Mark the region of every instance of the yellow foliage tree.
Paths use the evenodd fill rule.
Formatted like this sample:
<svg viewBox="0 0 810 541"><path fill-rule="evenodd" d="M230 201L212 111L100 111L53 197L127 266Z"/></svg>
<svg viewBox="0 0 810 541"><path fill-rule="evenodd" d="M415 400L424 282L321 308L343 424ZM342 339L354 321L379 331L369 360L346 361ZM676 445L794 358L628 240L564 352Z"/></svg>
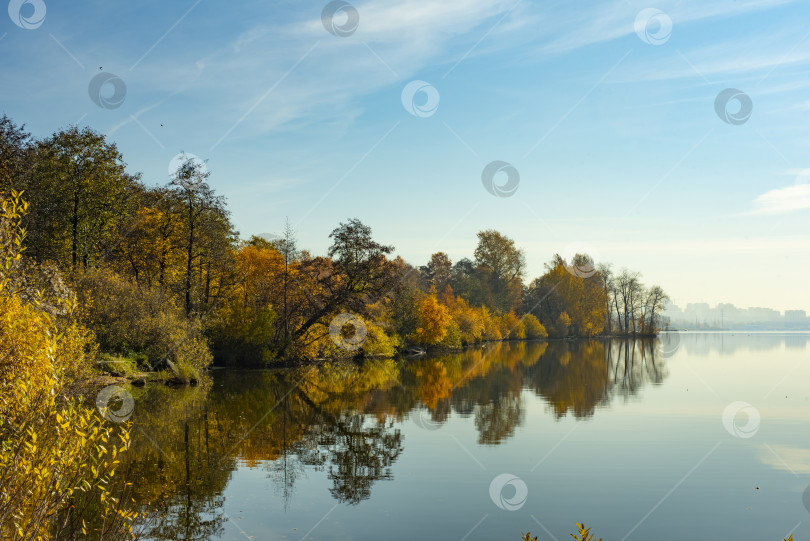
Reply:
<svg viewBox="0 0 810 541"><path fill-rule="evenodd" d="M483 335L483 339L490 341L499 341L503 339L500 328L500 323L499 318L492 314L489 309L484 306L480 307L481 317L484 326Z"/></svg>
<svg viewBox="0 0 810 541"><path fill-rule="evenodd" d="M567 312L563 311L559 315L556 322L556 331L558 336L563 337L567 337L569 329L572 323L571 319Z"/></svg>
<svg viewBox="0 0 810 541"><path fill-rule="evenodd" d="M244 361L269 361L271 353L270 347L276 332L277 312L276 307L280 303L276 296L276 289L284 270L283 256L275 247L267 246L244 245L235 255L237 281L229 290L224 302L218 311L213 333L214 341L224 357L237 356Z"/></svg>
<svg viewBox="0 0 810 541"><path fill-rule="evenodd" d="M417 343L427 345L433 345L438 343L446 336L448 327L452 319L449 311L447 307L439 303L435 295L431 294L426 296L419 302L419 325L414 334L414 339Z"/></svg>
<svg viewBox="0 0 810 541"><path fill-rule="evenodd" d="M481 341L483 337L485 328L484 320L482 311L469 306L465 299L453 295L451 287L447 285L447 289L440 299L449 309L452 320L456 323L462 344L473 344Z"/></svg>
<svg viewBox="0 0 810 541"><path fill-rule="evenodd" d="M543 276L535 280L530 287L530 297L534 297L533 302L541 305L536 313L554 331L555 335L566 336L569 332L577 336L592 336L598 334L605 327L607 295L604 289L600 276L596 275L585 278L570 271L568 264L560 256L556 256ZM560 316L564 310L569 321L565 326L564 332L560 327ZM580 259L587 256L574 256Z"/></svg>
<svg viewBox="0 0 810 541"><path fill-rule="evenodd" d="M525 314L522 318L523 324L525 331L525 338L530 339L546 338L548 334L545 328L533 314Z"/></svg>
<svg viewBox="0 0 810 541"><path fill-rule="evenodd" d="M512 311L511 311L501 316L501 333L504 339L521 339L525 338L525 332L522 320Z"/></svg>

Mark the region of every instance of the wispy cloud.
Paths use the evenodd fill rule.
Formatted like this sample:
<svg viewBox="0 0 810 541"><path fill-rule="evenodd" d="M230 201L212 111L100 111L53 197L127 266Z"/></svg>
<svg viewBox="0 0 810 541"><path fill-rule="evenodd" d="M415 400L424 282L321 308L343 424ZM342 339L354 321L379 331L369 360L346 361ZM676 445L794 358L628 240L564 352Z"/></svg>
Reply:
<svg viewBox="0 0 810 541"><path fill-rule="evenodd" d="M770 214L785 214L810 209L810 184L799 184L769 191L756 197L754 201L755 209L748 213L757 215Z"/></svg>
<svg viewBox="0 0 810 541"><path fill-rule="evenodd" d="M625 0L618 0L611 3L603 3L598 8L594 6L581 10L579 17L568 16L561 20L565 23L556 27L561 29L554 40L540 48L542 53L560 54L591 45L610 41L633 34L635 17L642 8L650 7L647 2L630 4ZM697 21L715 18L727 18L755 11L762 11L795 2L797 0L773 0L767 1L751 0L743 1L721 0L696 3L677 3L670 7L663 5L657 6L671 18L676 32L679 25Z"/></svg>
<svg viewBox="0 0 810 541"><path fill-rule="evenodd" d="M193 88L187 89L187 96L193 99L207 100L209 96L217 95L217 123L237 120L245 114L244 122L229 138L238 139L282 129L298 129L304 125L316 123L337 131L353 122L362 112L363 106L359 99L392 85L417 77L424 68L437 64L455 62L463 54L466 43L514 5L514 0L467 0L429 1L406 0L398 2L354 4L361 16L358 30L347 39L329 35L314 10L307 10L308 18L278 24L258 23L235 37L227 44L197 60L193 65L203 72ZM175 59L157 59L141 69L158 85L170 85L179 78ZM291 65L317 43L317 49L286 77ZM272 87L272 96L246 114L246 110Z"/></svg>

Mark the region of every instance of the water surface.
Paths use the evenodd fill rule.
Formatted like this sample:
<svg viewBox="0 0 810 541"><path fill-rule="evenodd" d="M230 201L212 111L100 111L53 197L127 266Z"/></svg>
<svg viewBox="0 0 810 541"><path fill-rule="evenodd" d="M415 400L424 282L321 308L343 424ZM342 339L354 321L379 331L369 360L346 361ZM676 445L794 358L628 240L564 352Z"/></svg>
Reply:
<svg viewBox="0 0 810 541"><path fill-rule="evenodd" d="M681 333L653 341L536 342L488 345L461 353L424 359L325 364L305 369L215 372L209 386L177 390L156 386L136 390L133 443L129 464L135 499L145 508L158 508L147 529L152 539L237 539L344 540L413 539L518 540L527 529L542 540L568 538L575 522L584 522L606 540L781 539L792 531L796 540L810 536L810 431L810 367L806 333Z"/></svg>

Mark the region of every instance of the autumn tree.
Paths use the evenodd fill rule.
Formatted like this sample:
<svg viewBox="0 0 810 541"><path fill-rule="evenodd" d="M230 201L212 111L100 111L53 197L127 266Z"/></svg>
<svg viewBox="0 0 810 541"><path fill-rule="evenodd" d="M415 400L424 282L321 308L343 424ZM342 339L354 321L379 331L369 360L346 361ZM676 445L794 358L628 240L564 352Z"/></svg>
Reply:
<svg viewBox="0 0 810 541"><path fill-rule="evenodd" d="M249 242L240 248L235 257L235 283L228 291L227 296L218 308L212 331L214 345L220 354L226 356L230 363L238 357L242 362L262 362L270 359L278 337L276 331L277 312L280 307L279 298L281 293L277 287L280 278L284 272L284 255L273 246L259 238L253 237Z"/></svg>
<svg viewBox="0 0 810 541"><path fill-rule="evenodd" d="M183 203L176 190L163 187L156 187L137 191L138 209L124 225L120 235L121 239L111 258L117 271L131 274L137 282L163 287L176 284L182 275L185 228L182 211Z"/></svg>
<svg viewBox="0 0 810 541"><path fill-rule="evenodd" d="M478 233L478 244L475 250L474 255L476 264L488 271L488 282L491 288L495 307L502 311L506 312L519 306L522 287L522 279L525 266L525 256L522 250L518 249L512 239L494 230L485 230Z"/></svg>
<svg viewBox="0 0 810 541"><path fill-rule="evenodd" d="M329 237L334 241L328 252L329 257L301 258L301 279L298 283L307 289L307 295L301 299L301 321L292 334L294 340L302 339L315 325L329 326L329 319L341 311L348 311L360 314L364 313L368 304L389 293L397 286L400 267L386 256L393 251L393 247L376 242L372 237L371 228L357 219L350 219L333 230Z"/></svg>
<svg viewBox="0 0 810 541"><path fill-rule="evenodd" d="M454 295L452 288L448 285L441 296L440 301L449 309L452 320L457 324L463 346L476 343L482 340L484 335L485 327L483 308L479 308L471 307L462 297Z"/></svg>
<svg viewBox="0 0 810 541"><path fill-rule="evenodd" d="M593 336L603 331L605 324L604 308L607 301L601 278L598 273L585 277L575 272L570 272L569 264L557 254L550 264L546 264L546 273L532 282L528 289L527 300L532 312L543 325L558 332L568 334L569 330L576 336ZM561 325L560 316L565 311L568 324Z"/></svg>
<svg viewBox="0 0 810 541"><path fill-rule="evenodd" d="M522 321L512 310L501 317L501 333L504 339L512 339L512 340L525 338L525 329Z"/></svg>
<svg viewBox="0 0 810 541"><path fill-rule="evenodd" d="M525 332L525 338L530 339L546 338L548 335L546 330L544 327L534 315L529 313L524 315L522 318Z"/></svg>
<svg viewBox="0 0 810 541"><path fill-rule="evenodd" d="M107 538L126 533L134 516L123 501L112 494L111 483L119 462L117 456L128 448L129 429L114 430L95 410L66 390L77 378L86 374L92 362L96 347L90 332L74 323L59 326L37 301L27 302L9 287L15 276L9 275L23 250L24 229L21 223L27 207L15 191L10 198L0 198L0 306L0 487L0 539L60 539L77 538L88 512L84 505L71 505L82 498L93 499L101 503L97 510L102 524L97 536Z"/></svg>
<svg viewBox="0 0 810 541"><path fill-rule="evenodd" d="M452 319L449 311L446 306L440 304L434 295L430 294L424 296L419 305L419 325L414 334L413 338L415 342L425 345L433 345L438 343L444 339Z"/></svg>

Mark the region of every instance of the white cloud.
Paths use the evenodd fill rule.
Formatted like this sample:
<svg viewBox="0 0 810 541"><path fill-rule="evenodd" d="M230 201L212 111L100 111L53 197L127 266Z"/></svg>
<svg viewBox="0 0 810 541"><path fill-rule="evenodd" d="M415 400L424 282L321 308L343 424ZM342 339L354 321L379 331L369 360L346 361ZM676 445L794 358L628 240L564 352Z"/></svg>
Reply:
<svg viewBox="0 0 810 541"><path fill-rule="evenodd" d="M192 64L205 73L186 91L189 97L205 102L216 96L215 125L234 127L227 139L243 139L280 129L295 129L307 124L328 125L333 133L350 124L365 109L361 99L382 89L407 82L429 66L454 63L505 14L510 13L515 0L459 0L437 1L403 0L396 2L355 4L360 16L359 28L353 35L343 38L330 35L324 28L317 10L308 10L306 19L280 24L259 23L235 37L226 45L191 64L187 62L184 71L189 72ZM142 72L151 69L150 78L153 83L170 87L185 76L179 74L176 59L143 67Z"/></svg>
<svg viewBox="0 0 810 541"><path fill-rule="evenodd" d="M541 52L557 54L566 52L590 45L614 40L635 33L634 25L635 17L642 8L650 7L648 3L636 3L631 5L625 0L621 0L609 5L603 4L601 10L597 13L595 5L580 11L581 17L573 18L567 13L565 18L558 18L557 23L563 23L563 30L555 40L541 48ZM679 32L678 26L690 22L715 18L735 16L750 12L765 10L795 2L795 0L772 0L768 1L750 0L745 1L719 0L720 1L683 4L678 3L670 8L665 5L658 5L672 20L674 25L674 32Z"/></svg>
<svg viewBox="0 0 810 541"><path fill-rule="evenodd" d="M798 184L769 191L755 198L754 203L756 208L748 214L784 214L807 209L810 209L810 184Z"/></svg>

